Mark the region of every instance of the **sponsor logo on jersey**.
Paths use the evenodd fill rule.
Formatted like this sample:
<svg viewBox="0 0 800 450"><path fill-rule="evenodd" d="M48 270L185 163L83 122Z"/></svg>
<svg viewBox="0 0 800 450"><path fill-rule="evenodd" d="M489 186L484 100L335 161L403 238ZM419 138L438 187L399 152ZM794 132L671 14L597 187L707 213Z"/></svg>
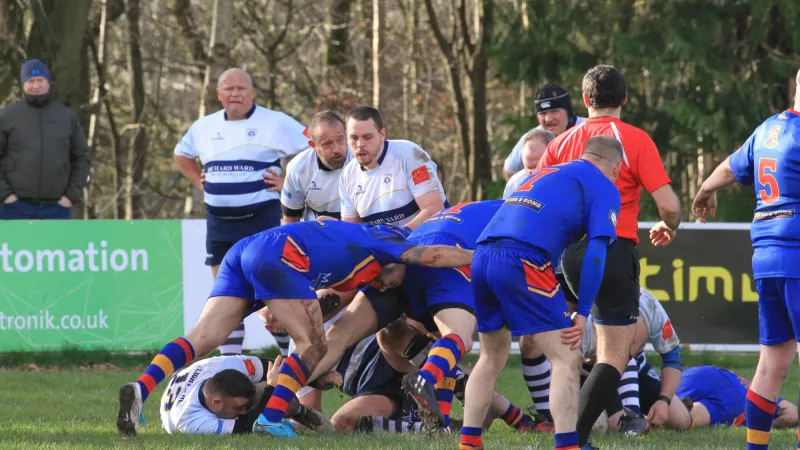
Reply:
<svg viewBox="0 0 800 450"><path fill-rule="evenodd" d="M356 191L354 195L357 196L361 194L363 194L363 189L361 185L358 185Z"/></svg>
<svg viewBox="0 0 800 450"><path fill-rule="evenodd" d="M391 183L392 178L390 174L386 174L383 179L383 181L386 185L387 184Z"/></svg>
<svg viewBox="0 0 800 450"><path fill-rule="evenodd" d="M671 321L667 320L662 329L662 339L666 341L674 335L674 331L672 325L671 326Z"/></svg>
<svg viewBox="0 0 800 450"><path fill-rule="evenodd" d="M609 211L609 219L614 226L616 227L618 218L616 213L613 209Z"/></svg>
<svg viewBox="0 0 800 450"><path fill-rule="evenodd" d="M221 140L225 139L221 136L220 132L218 132L217 131L216 136L212 137L211 140Z"/></svg>
<svg viewBox="0 0 800 450"><path fill-rule="evenodd" d="M315 182L315 181L312 180L310 183L309 187L309 191L321 191L322 189L318 187L317 186Z"/></svg>
<svg viewBox="0 0 800 450"><path fill-rule="evenodd" d="M247 129L247 132L248 140L252 140L257 134L257 129L253 128L249 128L251 129Z"/></svg>
<svg viewBox="0 0 800 450"><path fill-rule="evenodd" d="M764 146L771 149L777 147L779 141L778 137L784 125L772 125L769 130L766 138L764 142Z"/></svg>
<svg viewBox="0 0 800 450"><path fill-rule="evenodd" d="M423 165L412 171L412 179L414 184L417 185L431 179L427 167Z"/></svg>

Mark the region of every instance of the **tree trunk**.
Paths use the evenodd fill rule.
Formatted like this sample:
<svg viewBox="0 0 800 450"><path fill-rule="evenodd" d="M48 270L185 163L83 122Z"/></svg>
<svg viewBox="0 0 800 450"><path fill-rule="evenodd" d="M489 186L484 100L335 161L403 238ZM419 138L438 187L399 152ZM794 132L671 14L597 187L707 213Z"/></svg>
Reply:
<svg viewBox="0 0 800 450"><path fill-rule="evenodd" d="M349 42L349 19L352 0L332 0L330 11L330 29L327 46L324 55L324 65L331 67L337 67L339 71L345 71L345 66L349 65L350 57L348 53Z"/></svg>
<svg viewBox="0 0 800 450"><path fill-rule="evenodd" d="M20 64L23 57L21 49L25 47L25 8L16 0L0 0L0 58L4 63L0 68L0 101L6 99L15 85L19 83Z"/></svg>
<svg viewBox="0 0 800 450"><path fill-rule="evenodd" d="M416 64L417 50L417 22L418 16L417 12L418 8L417 0L406 0L405 3L405 31L406 41L408 48L403 65L403 129L405 137L411 135L411 117L415 116L414 111L416 106L417 82Z"/></svg>
<svg viewBox="0 0 800 450"><path fill-rule="evenodd" d="M372 102L374 107L380 109L382 105L381 98L382 78L381 74L382 70L381 59L381 49L383 44L383 19L382 15L383 9L382 0L372 0L372 55L373 97Z"/></svg>
<svg viewBox="0 0 800 450"><path fill-rule="evenodd" d="M127 0L126 14L128 22L128 68L130 76L129 98L132 109L131 114L131 123L132 133L127 161L128 163L125 181L125 209L124 216L126 220L140 218L143 210L142 205L142 181L146 157L147 143L147 137L144 114L145 98L144 78L142 64L140 21L140 0Z"/></svg>
<svg viewBox="0 0 800 450"><path fill-rule="evenodd" d="M491 179L491 149L488 136L487 95L487 78L489 62L486 53L486 47L491 44L491 33L493 21L493 0L483 0L475 3L475 20L478 36L471 64L470 79L472 91L472 106L473 156L471 162L472 169L470 172L473 176L471 180L471 199L481 200L483 183Z"/></svg>
<svg viewBox="0 0 800 450"><path fill-rule="evenodd" d="M205 75L203 85L203 96L199 113L199 118L208 114L217 106L216 87L219 76L230 66L230 44L232 35L233 5L229 0L214 0L212 27L209 45L208 58L205 69Z"/></svg>

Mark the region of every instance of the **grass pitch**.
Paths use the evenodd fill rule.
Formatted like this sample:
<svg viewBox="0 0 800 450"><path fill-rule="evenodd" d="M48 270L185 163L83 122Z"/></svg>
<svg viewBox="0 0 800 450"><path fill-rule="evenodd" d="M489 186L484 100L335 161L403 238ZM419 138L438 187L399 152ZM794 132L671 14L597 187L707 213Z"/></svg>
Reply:
<svg viewBox="0 0 800 450"><path fill-rule="evenodd" d="M19 449L85 448L90 449L131 448L209 448L228 449L257 448L294 449L456 449L458 441L457 435L441 436L433 438L410 434L375 433L370 435L327 435L303 434L300 439L289 441L274 440L261 436L170 436L161 429L158 406L165 382L151 395L144 408L148 426L138 437L123 439L118 436L115 425L117 409L117 392L120 385L136 379L153 356L118 356L102 353L68 352L56 355L0 355L0 386L0 405L4 406L0 421L0 448ZM682 433L653 430L645 437L631 438L609 435L595 435L592 440L601 449L728 449L745 448L745 429L716 428L694 430ZM513 431L499 420L485 435L486 448L553 449L553 435L523 434ZM521 408L531 404L521 374L518 356L511 356L508 365L497 387ZM752 377L757 358L702 354L688 356L689 365L712 364L733 369L744 376ZM795 448L798 432L791 430L772 431L771 448ZM336 390L325 393L324 412L330 416L347 398ZM782 396L794 401L800 376L794 367L784 385ZM88 361L110 362L115 367L93 366ZM461 417L461 408L456 400L452 416ZM35 363L40 371L32 371L28 363ZM658 365L656 356L651 359Z"/></svg>

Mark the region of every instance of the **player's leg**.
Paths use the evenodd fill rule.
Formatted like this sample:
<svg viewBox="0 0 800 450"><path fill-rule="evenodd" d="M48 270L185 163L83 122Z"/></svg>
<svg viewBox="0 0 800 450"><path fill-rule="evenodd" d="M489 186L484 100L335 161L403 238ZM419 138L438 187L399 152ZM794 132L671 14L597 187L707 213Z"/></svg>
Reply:
<svg viewBox="0 0 800 450"><path fill-rule="evenodd" d="M383 292L370 288L362 292L358 292L352 301L326 332L326 339L328 343L328 351L309 377L309 382L312 382L329 371L341 357L345 350L370 335L375 333L399 317L403 311L403 304L398 289L393 289Z"/></svg>
<svg viewBox="0 0 800 450"><path fill-rule="evenodd" d="M638 252L633 241L626 239L619 239L608 249L602 283L593 308L593 314L596 326L597 340L597 362L583 386L580 393L578 423L577 427L580 445L586 444L593 425L619 384L630 357L630 349L635 335L637 318L639 314L639 263ZM573 293L577 291L580 284L580 273L586 248L586 242L582 241L569 247L562 258L562 265L566 279Z"/></svg>
<svg viewBox="0 0 800 450"><path fill-rule="evenodd" d="M136 435L139 418L143 404L159 383L168 378L176 371L189 364L196 358L211 352L225 339L252 307L252 301L246 298L217 296L210 298L206 303L198 321L186 336L178 338L166 345L152 361L145 371L136 382L125 384L120 388L119 397L120 404L117 422L119 432L123 435Z"/></svg>
<svg viewBox="0 0 800 450"><path fill-rule="evenodd" d="M709 409L701 402L693 402L690 412L691 418L691 423L690 428L706 427L710 426L711 422L711 415Z"/></svg>
<svg viewBox="0 0 800 450"><path fill-rule="evenodd" d="M496 331L487 333L479 333L480 347L480 356L467 381L465 395L464 422L461 431L461 443L459 448L463 450L467 449L484 448L481 436L483 424L492 401L495 384L507 362L511 341L511 335L509 329L503 328Z"/></svg>
<svg viewBox="0 0 800 450"><path fill-rule="evenodd" d="M254 427L254 431L269 433L275 436L294 437L293 432L289 433L291 428L285 421L286 411L289 404L296 396L297 391L307 383L309 374L320 361L327 349L319 303L316 299L272 299L264 301L277 321L281 323L296 343L295 352L288 356L281 367L277 386L264 411Z"/></svg>
<svg viewBox="0 0 800 450"><path fill-rule="evenodd" d="M796 351L795 334L792 328L792 321L784 297L785 279L771 278L755 280L758 294L761 351L755 374L746 396L745 409L745 420L747 428L747 448L751 450L768 448L769 434L781 384L788 371Z"/></svg>
<svg viewBox="0 0 800 450"><path fill-rule="evenodd" d="M577 437L576 426L578 410L579 381L581 357L579 350L572 350L561 342L561 330L554 330L534 334L536 343L544 352L552 366L552 378L550 390L551 408L556 436L556 448L570 448L577 445Z"/></svg>
<svg viewBox="0 0 800 450"><path fill-rule="evenodd" d="M396 402L391 398L385 395L368 394L355 397L344 404L335 412L331 419L337 432L349 432L356 431L356 425L360 417L377 417L388 418L394 415L397 408Z"/></svg>
<svg viewBox="0 0 800 450"><path fill-rule="evenodd" d="M225 234L225 229L230 226L224 220L212 217L207 224L208 228L206 242L207 257L205 262L210 268L214 279L216 279L222 262L227 253L233 246L236 242L231 240L231 236ZM242 320L226 339L222 342L219 348L221 355L233 355L242 354L242 350L245 333L244 321Z"/></svg>
<svg viewBox="0 0 800 450"><path fill-rule="evenodd" d="M549 398L551 375L551 364L542 351L536 346L535 341L532 335L526 335L519 338L520 351L523 376L533 404L536 414L540 414L542 418L548 421L552 421Z"/></svg>

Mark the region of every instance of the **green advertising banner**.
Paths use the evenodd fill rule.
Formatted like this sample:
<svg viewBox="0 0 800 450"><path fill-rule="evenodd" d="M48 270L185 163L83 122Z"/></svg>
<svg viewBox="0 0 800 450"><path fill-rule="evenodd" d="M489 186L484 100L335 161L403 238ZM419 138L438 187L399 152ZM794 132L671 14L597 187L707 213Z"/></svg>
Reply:
<svg viewBox="0 0 800 450"><path fill-rule="evenodd" d="M181 221L76 221L0 221L0 351L56 350L64 346L78 346L84 349L136 350L153 350L183 333L183 300Z"/></svg>

